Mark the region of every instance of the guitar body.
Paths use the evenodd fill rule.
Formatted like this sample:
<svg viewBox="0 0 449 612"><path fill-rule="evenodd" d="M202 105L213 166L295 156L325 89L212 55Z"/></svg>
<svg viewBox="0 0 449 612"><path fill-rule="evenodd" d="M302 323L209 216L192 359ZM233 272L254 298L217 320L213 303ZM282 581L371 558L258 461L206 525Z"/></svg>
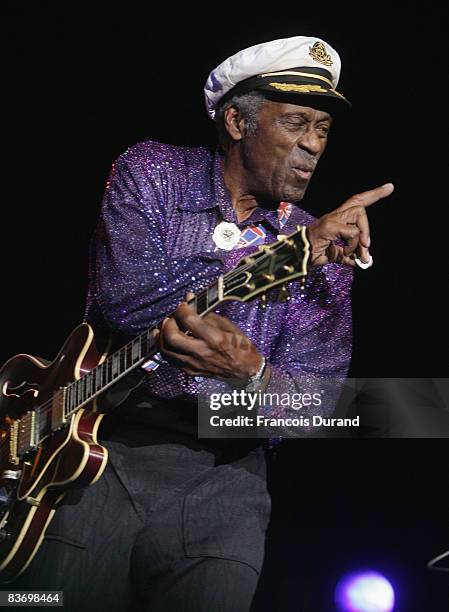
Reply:
<svg viewBox="0 0 449 612"><path fill-rule="evenodd" d="M10 423L22 417L38 405L50 404L55 391L72 381L79 379L104 359L97 350L90 325L83 323L74 330L53 362L47 365L35 357L21 354L10 359L0 371L0 488L2 492L2 502L0 506L0 573L2 581L9 581L24 571L36 553L57 507L69 489L82 488L94 483L103 473L107 460L107 450L99 444L96 437L99 425L104 415L95 412L95 400L76 412L63 428L51 433L42 443L19 460L11 456ZM51 409L47 418L51 420Z"/></svg>

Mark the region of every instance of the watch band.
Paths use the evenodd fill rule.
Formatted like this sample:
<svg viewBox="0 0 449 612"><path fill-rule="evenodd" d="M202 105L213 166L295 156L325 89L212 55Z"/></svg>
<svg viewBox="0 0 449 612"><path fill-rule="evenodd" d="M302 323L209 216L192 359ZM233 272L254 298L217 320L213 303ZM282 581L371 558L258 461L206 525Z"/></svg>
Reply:
<svg viewBox="0 0 449 612"><path fill-rule="evenodd" d="M250 377L248 383L244 389L248 392L254 392L258 390L261 386L265 370L267 365L267 360L263 355L261 365L258 370L254 375Z"/></svg>

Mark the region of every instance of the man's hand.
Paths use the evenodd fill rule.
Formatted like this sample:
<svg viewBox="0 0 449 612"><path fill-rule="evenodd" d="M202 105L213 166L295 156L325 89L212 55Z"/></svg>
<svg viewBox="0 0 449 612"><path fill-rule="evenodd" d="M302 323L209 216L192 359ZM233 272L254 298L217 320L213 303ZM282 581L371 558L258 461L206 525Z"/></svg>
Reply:
<svg viewBox="0 0 449 612"><path fill-rule="evenodd" d="M390 195L395 188L390 182L380 187L352 196L337 209L319 218L307 228L307 234L311 247L310 266L319 266L335 262L355 266L355 257L359 258L363 262L368 262L370 258L369 248L371 244L368 219L366 212L366 208L378 201ZM342 240L347 244L343 247L333 243L338 239Z"/></svg>
<svg viewBox="0 0 449 612"><path fill-rule="evenodd" d="M202 318L195 313L194 309L184 301L177 308L172 317L164 320L158 338L158 343L161 354L171 363L181 368L189 375L229 379L233 379L234 384L246 385L250 376L256 374L262 363L262 356L251 341L243 334L241 330L227 318L211 313Z"/></svg>

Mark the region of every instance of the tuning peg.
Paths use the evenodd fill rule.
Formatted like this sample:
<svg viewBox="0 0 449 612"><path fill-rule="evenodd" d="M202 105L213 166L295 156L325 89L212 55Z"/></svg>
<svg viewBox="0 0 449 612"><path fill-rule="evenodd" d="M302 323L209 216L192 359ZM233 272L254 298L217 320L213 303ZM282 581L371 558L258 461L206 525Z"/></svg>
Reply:
<svg viewBox="0 0 449 612"><path fill-rule="evenodd" d="M255 259L253 257L249 256L246 257L242 259L243 262L248 265L253 265L255 263Z"/></svg>
<svg viewBox="0 0 449 612"><path fill-rule="evenodd" d="M261 308L264 309L266 308L267 302L267 298L265 293L264 292L261 296Z"/></svg>
<svg viewBox="0 0 449 612"><path fill-rule="evenodd" d="M282 302L287 301L290 299L290 294L289 296L288 290L285 284L283 284L280 289L278 298L278 302Z"/></svg>
<svg viewBox="0 0 449 612"><path fill-rule="evenodd" d="M278 241L283 242L284 242L289 246L291 247L294 246L294 241L288 238L288 236L284 234L278 234L277 237Z"/></svg>
<svg viewBox="0 0 449 612"><path fill-rule="evenodd" d="M274 281L275 280L275 276L273 274L265 273L261 275L266 280L270 282Z"/></svg>

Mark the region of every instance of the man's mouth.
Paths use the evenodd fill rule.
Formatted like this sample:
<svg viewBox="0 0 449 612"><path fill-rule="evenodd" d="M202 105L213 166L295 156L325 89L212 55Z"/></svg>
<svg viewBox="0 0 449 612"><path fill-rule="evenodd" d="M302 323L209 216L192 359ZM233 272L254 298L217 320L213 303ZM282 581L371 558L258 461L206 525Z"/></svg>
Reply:
<svg viewBox="0 0 449 612"><path fill-rule="evenodd" d="M305 180L310 180L314 170L314 168L307 166L303 165L305 166L294 167L293 169L296 174L300 177Z"/></svg>

